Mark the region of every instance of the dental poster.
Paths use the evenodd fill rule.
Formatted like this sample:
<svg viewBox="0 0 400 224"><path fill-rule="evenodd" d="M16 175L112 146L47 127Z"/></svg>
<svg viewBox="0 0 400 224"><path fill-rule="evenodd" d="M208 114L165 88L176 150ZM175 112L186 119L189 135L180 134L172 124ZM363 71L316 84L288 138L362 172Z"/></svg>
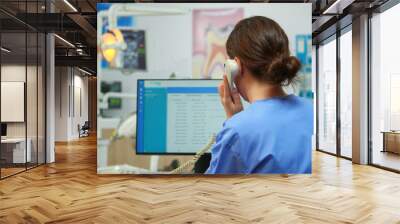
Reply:
<svg viewBox="0 0 400 224"><path fill-rule="evenodd" d="M193 10L193 62L192 66L193 78L221 78L224 70L223 65L225 60L228 58L226 53L225 46L226 40L233 29L235 24L245 16L242 8L232 8L230 9L199 9Z"/></svg>

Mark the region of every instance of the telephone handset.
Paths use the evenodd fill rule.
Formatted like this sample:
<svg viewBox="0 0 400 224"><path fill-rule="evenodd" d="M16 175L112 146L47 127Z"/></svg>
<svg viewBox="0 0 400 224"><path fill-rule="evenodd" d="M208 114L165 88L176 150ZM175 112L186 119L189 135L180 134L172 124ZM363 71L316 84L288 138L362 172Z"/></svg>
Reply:
<svg viewBox="0 0 400 224"><path fill-rule="evenodd" d="M229 59L224 63L224 67L225 73L226 75L228 80L229 86L231 90L235 88L234 83L235 78L239 73L239 66L235 60Z"/></svg>
<svg viewBox="0 0 400 224"><path fill-rule="evenodd" d="M171 171L170 174L178 174L180 173L187 168L187 167L192 166L198 161L201 156L207 152L211 148L214 143L216 138L215 135L216 134L213 134L209 142L202 150L198 151L194 157L190 160L186 162L177 168Z"/></svg>

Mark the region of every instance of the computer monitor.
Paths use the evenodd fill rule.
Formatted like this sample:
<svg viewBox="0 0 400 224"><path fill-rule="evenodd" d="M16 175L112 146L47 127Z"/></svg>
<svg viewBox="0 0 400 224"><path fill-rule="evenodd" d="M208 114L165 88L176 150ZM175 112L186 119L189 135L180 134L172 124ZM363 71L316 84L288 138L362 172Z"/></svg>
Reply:
<svg viewBox="0 0 400 224"><path fill-rule="evenodd" d="M102 81L101 84L101 93L116 92L121 92L122 88L122 83L119 81L108 82L106 81Z"/></svg>
<svg viewBox="0 0 400 224"><path fill-rule="evenodd" d="M3 137L7 136L7 124L5 123L1 123L1 136Z"/></svg>
<svg viewBox="0 0 400 224"><path fill-rule="evenodd" d="M217 134L221 129L226 117L225 113L221 104L218 92L218 86L221 80L189 79L190 80L171 79L169 80L138 80L137 91L137 117L136 150L136 154L185 154L192 155L202 149L209 141L213 134Z"/></svg>
<svg viewBox="0 0 400 224"><path fill-rule="evenodd" d="M112 97L111 96L108 100L108 109L121 109L122 105L122 98Z"/></svg>

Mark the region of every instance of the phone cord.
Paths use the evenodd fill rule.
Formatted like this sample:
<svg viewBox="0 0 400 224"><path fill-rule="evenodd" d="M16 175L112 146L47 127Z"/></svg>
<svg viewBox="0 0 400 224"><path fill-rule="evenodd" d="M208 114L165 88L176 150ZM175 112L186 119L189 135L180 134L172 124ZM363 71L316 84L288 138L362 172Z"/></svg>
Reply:
<svg viewBox="0 0 400 224"><path fill-rule="evenodd" d="M170 174L178 174L182 172L185 169L190 166L194 165L202 155L206 153L211 148L215 141L215 134L213 134L209 142L203 149L196 153L196 155L190 160L186 162L177 168L171 171Z"/></svg>

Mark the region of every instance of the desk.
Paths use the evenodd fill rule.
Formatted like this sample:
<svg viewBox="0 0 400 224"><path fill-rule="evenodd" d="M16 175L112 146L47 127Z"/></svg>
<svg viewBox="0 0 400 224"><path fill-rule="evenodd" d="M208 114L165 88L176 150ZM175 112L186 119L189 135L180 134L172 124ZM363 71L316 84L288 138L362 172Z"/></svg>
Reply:
<svg viewBox="0 0 400 224"><path fill-rule="evenodd" d="M10 163L20 163L31 162L31 148L32 142L30 138L26 138L28 143L26 149L26 153L25 150L25 138L4 138L6 139L1 139L2 151L2 157L4 158L3 154L10 158L6 158L6 161ZM12 154L12 157L10 156L7 155ZM12 146L14 147L9 147Z"/></svg>
<svg viewBox="0 0 400 224"><path fill-rule="evenodd" d="M400 132L398 131L385 131L381 132L383 135L383 148L382 152L390 152L398 154L400 154Z"/></svg>

